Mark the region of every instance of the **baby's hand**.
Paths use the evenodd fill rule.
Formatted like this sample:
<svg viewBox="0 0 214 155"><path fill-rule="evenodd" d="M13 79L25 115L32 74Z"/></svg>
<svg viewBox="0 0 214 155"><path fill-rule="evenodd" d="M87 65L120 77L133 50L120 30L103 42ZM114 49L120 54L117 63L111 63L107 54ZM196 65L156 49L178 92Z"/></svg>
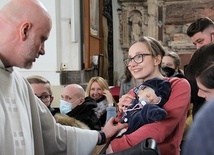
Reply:
<svg viewBox="0 0 214 155"><path fill-rule="evenodd" d="M126 110L128 109L126 108L132 104L132 100L136 98L132 95L128 93L128 94L123 95L119 100L118 106L118 110L121 112L124 112Z"/></svg>
<svg viewBox="0 0 214 155"><path fill-rule="evenodd" d="M132 89L127 93L133 96L134 98L135 96L135 94L133 89Z"/></svg>

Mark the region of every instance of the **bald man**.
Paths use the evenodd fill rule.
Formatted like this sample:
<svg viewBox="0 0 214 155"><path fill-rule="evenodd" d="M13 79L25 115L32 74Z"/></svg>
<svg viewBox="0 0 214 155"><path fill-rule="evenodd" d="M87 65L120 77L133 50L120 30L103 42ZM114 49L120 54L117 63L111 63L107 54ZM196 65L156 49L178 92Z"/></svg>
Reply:
<svg viewBox="0 0 214 155"><path fill-rule="evenodd" d="M0 129L0 154L9 155L14 155L18 154L27 155L52 155L56 154L65 155L86 155L91 154L96 144L103 144L119 130L125 126L114 126L115 119L111 119L105 126L102 131L84 130L77 128L65 126L56 123L47 107L41 102L39 98L35 97L30 85L22 75L13 69L13 65L20 68L30 68L39 56L45 54L45 42L48 38L52 26L52 22L49 14L42 4L36 0L10 0L0 11L0 120L1 124Z"/></svg>
<svg viewBox="0 0 214 155"><path fill-rule="evenodd" d="M97 105L96 101L89 97L86 97L85 99L85 92L81 85L75 84L69 84L71 85L67 85L63 90L61 95L60 106L60 112L78 120L86 124L90 129L95 130L101 130L101 125L98 118L97 117L94 110L92 109L97 107Z"/></svg>

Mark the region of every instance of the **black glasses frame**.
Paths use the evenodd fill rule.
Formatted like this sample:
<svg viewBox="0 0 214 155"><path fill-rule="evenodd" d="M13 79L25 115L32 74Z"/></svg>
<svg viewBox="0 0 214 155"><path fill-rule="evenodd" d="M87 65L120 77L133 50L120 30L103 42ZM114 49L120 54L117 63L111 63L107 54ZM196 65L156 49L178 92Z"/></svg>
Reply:
<svg viewBox="0 0 214 155"><path fill-rule="evenodd" d="M49 102L52 96L53 95L42 95L40 96L36 96L43 102Z"/></svg>
<svg viewBox="0 0 214 155"><path fill-rule="evenodd" d="M138 64L143 62L144 58L144 56L148 56L153 54L149 54L143 53L145 54L138 54L131 58L127 58L123 60L126 66L130 66L129 65L132 60L134 60L135 63ZM135 60L138 58L140 57L138 56L141 56L141 60L139 61Z"/></svg>

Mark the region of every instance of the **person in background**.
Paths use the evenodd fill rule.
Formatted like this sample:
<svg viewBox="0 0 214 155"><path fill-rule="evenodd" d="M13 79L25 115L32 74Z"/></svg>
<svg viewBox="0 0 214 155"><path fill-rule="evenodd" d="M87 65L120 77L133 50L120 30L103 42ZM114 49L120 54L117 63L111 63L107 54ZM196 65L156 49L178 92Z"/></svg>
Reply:
<svg viewBox="0 0 214 155"><path fill-rule="evenodd" d="M208 44L214 40L214 34L213 36L214 30L214 23L210 18L206 17L203 17L199 18L190 24L190 25L187 30L187 34L191 39L192 43L196 46L196 49L198 49L204 45ZM198 110L204 105L205 101L205 99L201 97L198 96L198 89L195 78L190 80L188 80L191 86L191 103L193 103L193 109L192 113L193 119ZM186 72L184 68L184 75L185 73ZM186 66L188 66L187 64Z"/></svg>
<svg viewBox="0 0 214 155"><path fill-rule="evenodd" d="M60 124L73 126L85 129L90 129L87 125L82 122L79 121L73 118L67 117L65 116L67 115L62 115L58 114L60 113L59 109L51 108L51 104L54 98L52 95L52 93L51 86L49 81L43 77L36 75L28 77L27 78L28 82L30 83L33 90L35 94L48 108L49 109L56 120L56 122L60 123Z"/></svg>
<svg viewBox="0 0 214 155"><path fill-rule="evenodd" d="M199 89L198 94L198 96L205 98L207 102L206 102L202 108L198 111L193 123L188 133L186 142L184 146L184 148L182 152L183 155L188 155L192 154L197 155L212 155L214 154L213 150L214 140L214 131L213 133L214 127L213 121L214 115L213 116L214 106L214 53L214 43L209 43L211 44L205 45L203 46L194 53L191 59L187 68L187 77L188 79L195 78Z"/></svg>
<svg viewBox="0 0 214 155"><path fill-rule="evenodd" d="M95 112L100 121L102 127L103 126L106 122L107 116L106 118L107 112L107 108L109 107L113 107L115 103L115 101L109 89L109 86L107 82L104 78L97 76L99 77L93 77L90 79L88 84L86 88L86 96L91 98L95 100L97 104L97 107L95 108L94 109Z"/></svg>
<svg viewBox="0 0 214 155"><path fill-rule="evenodd" d="M179 67L180 67L181 62L180 58L178 54L174 52L168 52L170 53L165 53L167 54L163 57L162 62L162 68L164 72L165 72L167 77L175 77L184 78L184 74L183 73Z"/></svg>
<svg viewBox="0 0 214 155"><path fill-rule="evenodd" d="M54 114L59 113L59 109L55 108L53 108L52 109L51 104L53 101L54 97L51 89L51 85L49 81L45 78L41 76L35 75L27 77L27 79L31 86L35 95L46 105L52 114L52 115L56 115Z"/></svg>
<svg viewBox="0 0 214 155"><path fill-rule="evenodd" d="M132 76L132 75L127 66L125 68L125 79L122 80L120 88L120 97L122 97L122 95L126 94L132 89L140 84L140 81L135 80Z"/></svg>
<svg viewBox="0 0 214 155"><path fill-rule="evenodd" d="M108 152L117 152L131 147L136 145L145 139L150 137L156 140L159 147L162 155L171 155L180 154L180 145L184 129L187 112L189 108L190 94L190 86L188 82L185 78L168 78L163 76L161 66L161 62L165 52L161 44L155 39L151 37L144 36L131 45L128 52L128 56L125 60L128 67L132 74L135 79L139 79L145 82L150 79L157 78L163 79L169 81L171 85L171 93L168 101L164 104L163 108L167 111L168 115L163 120L150 123L140 127L139 129L130 134L124 135L121 137L116 138L112 140L108 148ZM121 97L118 104L118 116L120 116L125 105L126 106L131 106L132 100L136 98L131 94L126 94Z"/></svg>
<svg viewBox="0 0 214 155"><path fill-rule="evenodd" d="M165 73L167 77L172 77L185 78L185 77L183 73L180 68L181 61L179 55L175 52L170 52L166 53L162 60L162 69ZM181 144L181 148L182 148L184 141L185 143L186 135L192 122L192 111L193 105L194 104L190 103L190 107L188 111L185 125L184 132Z"/></svg>
<svg viewBox="0 0 214 155"><path fill-rule="evenodd" d="M28 155L46 155L50 154L73 155L86 155L91 154L95 146L103 144L120 130L126 126L124 123L116 126L117 120L112 118L107 122L102 131L86 130L68 126L64 126L56 122L46 105L37 97L35 95L28 81L17 71L12 67L16 67L28 69L32 67L32 65L40 56L45 54L45 42L49 37L52 25L52 20L47 10L41 2L37 0L9 0L0 11L0 80L0 121L2 124L0 127L0 154L11 155L21 154Z"/></svg>
<svg viewBox="0 0 214 155"><path fill-rule="evenodd" d="M97 103L93 99L89 97L85 97L85 92L81 85L75 84L68 84L63 90L61 95L60 106L60 112L63 114L68 115L68 116L76 119L86 124L90 129L95 130L101 130L101 126L100 125L99 120L96 115L93 109L97 107ZM62 119L61 119L62 121L64 120Z"/></svg>
<svg viewBox="0 0 214 155"><path fill-rule="evenodd" d="M212 20L208 17L203 17L199 18L190 24L190 25L187 30L187 34L191 39L192 43L196 46L196 49L198 49L204 45L211 43L214 39L214 24L213 20Z"/></svg>

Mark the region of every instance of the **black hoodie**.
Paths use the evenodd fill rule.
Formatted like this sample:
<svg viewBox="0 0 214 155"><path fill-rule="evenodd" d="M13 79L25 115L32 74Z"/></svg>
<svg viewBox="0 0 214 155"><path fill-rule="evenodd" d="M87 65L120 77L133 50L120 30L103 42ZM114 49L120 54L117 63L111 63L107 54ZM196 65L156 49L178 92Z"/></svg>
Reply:
<svg viewBox="0 0 214 155"><path fill-rule="evenodd" d="M73 109L72 110L71 112L67 113L67 115L76 119L86 124L90 129L95 130L101 130L101 128L99 120L96 115L93 109L97 107L97 105L96 101L89 97L86 97L84 103L83 103L80 105L79 105Z"/></svg>

